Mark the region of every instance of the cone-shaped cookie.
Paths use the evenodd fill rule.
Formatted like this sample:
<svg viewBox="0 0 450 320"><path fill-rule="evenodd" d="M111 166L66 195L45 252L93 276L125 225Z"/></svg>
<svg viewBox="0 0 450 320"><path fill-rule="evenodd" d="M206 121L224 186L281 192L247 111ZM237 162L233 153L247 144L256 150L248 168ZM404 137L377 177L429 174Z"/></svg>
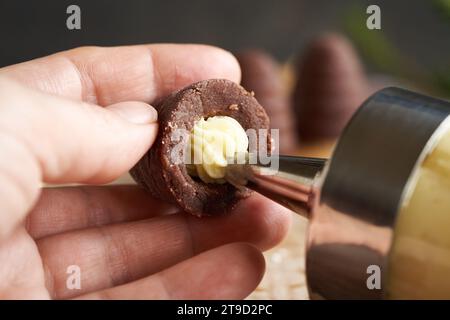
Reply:
<svg viewBox="0 0 450 320"><path fill-rule="evenodd" d="M297 82L294 91L294 109L296 114L298 135L302 141L315 141L321 139L328 139L337 137L341 132L355 111L367 97L367 83L362 66L354 49L348 40L338 34L327 34L312 42L299 62Z"/></svg>
<svg viewBox="0 0 450 320"><path fill-rule="evenodd" d="M210 79L193 84L169 96L156 106L158 113L159 131L155 142L148 152L130 171L132 177L155 197L176 204L185 211L198 216L219 214L227 212L241 199L249 195L251 190L245 189L237 189L229 183L220 184L212 183L205 183L189 174L185 161L188 143L184 133L189 133L199 119L220 116L227 116L237 121L244 130L251 129L257 131L263 128L267 135L258 136L258 140L262 137L266 140L264 144L257 145L270 150L270 137L267 133L269 126L269 119L264 109L250 93L234 82L222 79Z"/></svg>
<svg viewBox="0 0 450 320"><path fill-rule="evenodd" d="M243 87L254 92L258 101L265 109L269 116L272 129L279 129L279 145L281 153L288 153L296 149L296 135L294 125L292 110L290 104L291 102L287 95L287 91L282 80L279 64L268 54L260 50L253 49L244 51L236 55L241 67L242 73L242 78L241 83Z"/></svg>

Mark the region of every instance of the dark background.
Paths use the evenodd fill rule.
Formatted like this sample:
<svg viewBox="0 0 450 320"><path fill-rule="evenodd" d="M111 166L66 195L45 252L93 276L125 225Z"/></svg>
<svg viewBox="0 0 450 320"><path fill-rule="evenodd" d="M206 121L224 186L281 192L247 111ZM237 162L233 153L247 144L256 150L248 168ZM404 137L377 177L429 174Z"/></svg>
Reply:
<svg viewBox="0 0 450 320"><path fill-rule="evenodd" d="M186 1L177 0L157 1L144 0L112 1L101 0L93 1L66 1L62 0L42 1L0 0L0 36L1 42L0 65L4 66L62 50L82 45L115 45L154 42L197 42L213 44L232 50L255 46L267 49L281 59L285 59L300 50L306 41L318 33L329 30L341 30L346 11L352 6L360 5L363 11L369 4L379 4L382 9L382 29L400 49L424 64L435 65L450 60L450 26L442 18L440 12L430 5L432 0L340 1L312 0L252 1L238 0L216 1L212 0ZM78 4L82 11L82 31L68 31L65 24L67 16L66 9L69 4Z"/></svg>

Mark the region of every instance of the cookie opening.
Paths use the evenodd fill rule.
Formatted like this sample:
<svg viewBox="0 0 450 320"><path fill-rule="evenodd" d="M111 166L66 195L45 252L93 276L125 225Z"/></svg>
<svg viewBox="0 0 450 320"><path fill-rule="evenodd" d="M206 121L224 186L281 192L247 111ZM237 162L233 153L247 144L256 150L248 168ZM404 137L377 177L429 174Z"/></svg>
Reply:
<svg viewBox="0 0 450 320"><path fill-rule="evenodd" d="M233 118L226 116L213 116L206 119L202 118L195 122L187 143L187 149L185 163L189 175L195 179L199 179L205 183L216 183L221 184L226 183L225 177L227 165L237 158L245 158L248 152L249 141L246 132L239 122Z"/></svg>

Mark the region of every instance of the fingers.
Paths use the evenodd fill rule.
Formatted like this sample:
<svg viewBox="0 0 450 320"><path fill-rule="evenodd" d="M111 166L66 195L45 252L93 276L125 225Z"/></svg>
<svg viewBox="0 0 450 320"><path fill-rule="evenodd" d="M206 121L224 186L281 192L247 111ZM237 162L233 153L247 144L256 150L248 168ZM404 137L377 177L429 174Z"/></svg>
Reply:
<svg viewBox="0 0 450 320"><path fill-rule="evenodd" d="M1 277L0 286L0 300L50 299L50 295L45 286L45 276L42 267L42 260L40 256L35 243L23 228L19 228L7 239L0 241L0 273Z"/></svg>
<svg viewBox="0 0 450 320"><path fill-rule="evenodd" d="M145 152L151 145L157 133L156 114L153 108L141 102L124 102L106 109L96 106L43 94L23 87L9 81L0 81L0 95L3 99L0 103L0 126L3 133L16 139L18 144L24 145L38 162L45 182L59 183L78 182L92 182L103 183L113 179L130 168Z"/></svg>
<svg viewBox="0 0 450 320"><path fill-rule="evenodd" d="M141 188L135 185L124 185L120 186L85 186L50 188L44 188L37 203L27 217L26 224L27 229L33 238L38 239L60 233L92 227L96 227L115 223L140 220L177 212L179 208L154 198ZM199 220L198 223L227 225L230 233L241 232L232 225L238 220L241 220L240 224L254 224L256 219L269 228L271 233L283 235L284 229L288 227L290 214L279 206L274 204L264 197L255 194L251 197L241 201L232 215L233 219L224 216L217 218L208 218ZM264 236L265 234L253 233L248 234L258 239ZM214 234L204 235L215 239ZM207 233L209 229L206 227L204 229Z"/></svg>
<svg viewBox="0 0 450 320"><path fill-rule="evenodd" d="M201 219L183 214L170 215L151 219L70 232L44 238L38 241L39 250L51 277L49 289L56 298L72 297L76 294L91 292L133 281L162 270L202 252L227 243L236 242L248 242L263 250L270 248L282 240L287 233L290 223L290 213L280 206L260 196L256 196L241 202L234 212L226 216L203 218ZM83 285L80 292L66 289L67 267L74 264L80 266Z"/></svg>
<svg viewBox="0 0 450 320"><path fill-rule="evenodd" d="M225 78L236 82L240 82L240 68L235 58L228 52L218 48L204 45L191 45L157 44L106 48L94 47L84 47L62 52L46 57L0 69L0 75L4 75L27 85L45 92L101 105L107 105L123 101L143 101L151 103L175 90L197 81L213 78Z"/></svg>
<svg viewBox="0 0 450 320"><path fill-rule="evenodd" d="M251 245L235 243L223 246L201 254L154 275L120 286L80 296L79 299L242 299L249 295L256 287L262 278L264 271L264 259L261 253Z"/></svg>
<svg viewBox="0 0 450 320"><path fill-rule="evenodd" d="M25 88L13 82L0 79L0 148L2 155L0 162L0 213L0 236L10 232L23 218L38 196L42 181L53 183L83 182L88 183L104 183L114 179L131 168L153 143L157 133L156 113L153 108L143 102L126 102L117 104L109 109L48 95Z"/></svg>
<svg viewBox="0 0 450 320"><path fill-rule="evenodd" d="M56 183L78 182L91 183L103 183L111 180L130 168L152 144L157 132L156 124L148 125L155 116L154 110L147 105L135 102L121 103L108 107L112 112L107 112L96 106L73 102L80 99L104 105L128 100L151 101L191 82L212 77L221 77L239 81L240 73L237 62L229 53L213 47L188 45L155 45L114 48L81 48L9 67L0 70L0 148L6 156L0 164L0 191L7 197L0 204L0 209L8 214L0 215L0 237L11 231L29 209L38 196L40 181ZM15 79L35 88L72 99L68 100L32 91L13 82L7 78Z"/></svg>
<svg viewBox="0 0 450 320"><path fill-rule="evenodd" d="M156 199L143 189L135 185L116 185L112 186L87 186L43 188L37 203L27 217L26 224L27 230L34 239L74 230L100 226L114 223L146 219L152 217L176 212L178 209L174 206Z"/></svg>
<svg viewBox="0 0 450 320"><path fill-rule="evenodd" d="M282 241L290 228L291 222L291 211L268 199L258 194L254 194L250 197L241 201L235 209L227 215L199 219L195 217L189 217L188 222L189 228L192 235L193 248L195 252L203 251L228 242L247 242L251 243L262 250L267 250Z"/></svg>

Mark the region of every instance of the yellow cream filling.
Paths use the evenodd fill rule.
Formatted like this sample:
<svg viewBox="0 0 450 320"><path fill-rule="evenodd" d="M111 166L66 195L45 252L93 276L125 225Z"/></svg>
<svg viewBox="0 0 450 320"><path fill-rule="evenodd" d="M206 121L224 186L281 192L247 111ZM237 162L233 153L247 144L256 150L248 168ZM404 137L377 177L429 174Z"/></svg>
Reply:
<svg viewBox="0 0 450 320"><path fill-rule="evenodd" d="M187 170L190 175L199 177L204 183L225 183L226 168L230 159L235 159L236 154L241 156L247 153L249 141L245 131L238 121L230 117L224 116L214 116L207 119L202 118L195 123L188 141L187 147L189 158L186 163Z"/></svg>
<svg viewBox="0 0 450 320"><path fill-rule="evenodd" d="M450 299L450 234L449 230L450 222L450 129L438 140L435 147L420 165L419 169L414 173L416 179L411 195L401 206L395 228L393 243L390 254L388 273L387 290L388 297L392 299Z"/></svg>

